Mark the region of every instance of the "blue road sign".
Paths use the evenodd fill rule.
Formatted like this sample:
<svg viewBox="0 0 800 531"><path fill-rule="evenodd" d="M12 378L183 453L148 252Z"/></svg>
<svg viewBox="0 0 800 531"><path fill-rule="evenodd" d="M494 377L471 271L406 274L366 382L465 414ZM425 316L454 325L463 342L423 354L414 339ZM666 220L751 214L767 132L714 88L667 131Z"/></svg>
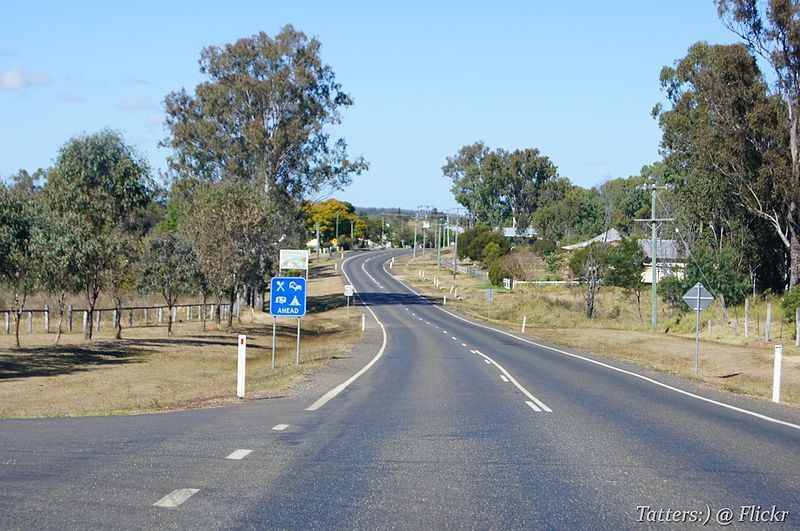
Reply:
<svg viewBox="0 0 800 531"><path fill-rule="evenodd" d="M271 279L270 298L270 314L277 317L281 316L288 317L301 317L305 315L306 311L306 279L302 277L274 277Z"/></svg>

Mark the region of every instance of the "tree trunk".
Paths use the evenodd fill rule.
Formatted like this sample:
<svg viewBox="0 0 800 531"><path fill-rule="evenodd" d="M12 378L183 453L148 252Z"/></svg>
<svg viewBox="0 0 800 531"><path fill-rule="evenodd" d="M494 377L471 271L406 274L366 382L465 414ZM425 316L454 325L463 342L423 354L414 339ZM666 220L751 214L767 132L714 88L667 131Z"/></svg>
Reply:
<svg viewBox="0 0 800 531"><path fill-rule="evenodd" d="M206 332L206 322L207 318L206 314L207 310L207 295L204 290L202 293L202 308L201 312L202 324L202 331Z"/></svg>
<svg viewBox="0 0 800 531"><path fill-rule="evenodd" d="M796 204L793 202L790 207L791 220L789 225L790 253L790 270L789 289L800 283L800 225L797 221L797 211Z"/></svg>
<svg viewBox="0 0 800 531"><path fill-rule="evenodd" d="M230 292L230 305L228 314L227 325L230 329L232 327L233 319L233 311L236 295L236 287L234 286Z"/></svg>
<svg viewBox="0 0 800 531"><path fill-rule="evenodd" d="M91 293L87 292L87 309L88 317L87 328L85 333L84 338L88 340L91 340L93 336L93 328L94 318L93 314L97 299L99 295L99 292L93 292Z"/></svg>
<svg viewBox="0 0 800 531"><path fill-rule="evenodd" d="M14 289L15 311L15 335L16 347L20 347L19 330L21 318L24 308L27 296L27 292L24 292L20 298L20 293L19 284L17 284Z"/></svg>
<svg viewBox="0 0 800 531"><path fill-rule="evenodd" d="M55 339L54 344L58 345L62 333L62 329L65 303L66 291L62 291L58 301L58 313L59 317L58 321L56 338Z"/></svg>
<svg viewBox="0 0 800 531"><path fill-rule="evenodd" d="M168 302L168 335L170 338L173 334L172 328L173 320L173 304Z"/></svg>
<svg viewBox="0 0 800 531"><path fill-rule="evenodd" d="M18 309L14 311L15 327L15 331L16 347L20 348L19 330L22 311Z"/></svg>
<svg viewBox="0 0 800 531"><path fill-rule="evenodd" d="M116 317L117 315L116 321L118 322L114 323L116 329L115 339L121 339L122 331L122 303L120 297L115 297Z"/></svg>

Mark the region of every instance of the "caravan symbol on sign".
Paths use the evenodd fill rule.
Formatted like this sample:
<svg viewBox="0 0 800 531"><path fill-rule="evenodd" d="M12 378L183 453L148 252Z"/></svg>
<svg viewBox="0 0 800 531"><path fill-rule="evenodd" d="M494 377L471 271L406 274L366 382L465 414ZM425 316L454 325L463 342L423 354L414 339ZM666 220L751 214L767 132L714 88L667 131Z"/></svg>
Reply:
<svg viewBox="0 0 800 531"><path fill-rule="evenodd" d="M301 317L305 315L306 311L306 279L302 277L272 277L270 287L270 314L276 317Z"/></svg>

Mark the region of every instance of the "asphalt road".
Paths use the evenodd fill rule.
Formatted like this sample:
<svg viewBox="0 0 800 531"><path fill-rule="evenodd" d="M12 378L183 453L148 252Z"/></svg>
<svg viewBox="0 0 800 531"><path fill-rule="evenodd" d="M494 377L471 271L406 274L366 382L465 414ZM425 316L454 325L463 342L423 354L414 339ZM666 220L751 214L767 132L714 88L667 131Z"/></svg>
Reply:
<svg viewBox="0 0 800 531"><path fill-rule="evenodd" d="M340 360L287 397L248 402L232 407L141 416L0 422L0 529L81 528L628 528L642 526L686 528L732 523L731 527L800 527L800 415L795 409L715 392L608 360L554 349L455 316L415 294L385 271L390 251L354 255L343 268L364 304L368 327L365 339L348 359Z"/></svg>

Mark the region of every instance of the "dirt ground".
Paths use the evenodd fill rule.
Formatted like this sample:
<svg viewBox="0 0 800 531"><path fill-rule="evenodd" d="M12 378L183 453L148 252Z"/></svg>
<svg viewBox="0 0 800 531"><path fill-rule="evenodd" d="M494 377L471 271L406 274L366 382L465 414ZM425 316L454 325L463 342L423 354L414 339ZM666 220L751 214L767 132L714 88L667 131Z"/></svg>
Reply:
<svg viewBox="0 0 800 531"><path fill-rule="evenodd" d="M124 328L122 340L114 340L110 323L105 323L92 341L87 341L77 332L63 335L59 345L54 345L55 333L21 334L22 348L14 348L14 335L0 335L0 418L91 415L157 411L222 404L236 400L237 335L247 334L247 397L269 396L280 392L337 356L345 355L361 337L359 321L345 318L343 286L332 260L311 269L308 297L309 314L301 320L301 366L295 366L296 319L278 319L276 369L271 369L272 317L267 313L243 309L240 322L236 318L231 330L209 322L204 333L198 320L178 322L174 326L174 335L168 338L166 326L146 325L135 321L132 328Z"/></svg>
<svg viewBox="0 0 800 531"><path fill-rule="evenodd" d="M459 273L454 281L450 271L437 267L436 261L426 256L426 262L419 258L412 264L409 256L395 261L391 272L416 289L441 302L444 296L448 297L447 308L486 321L491 316L491 323L520 332L523 317L527 316L526 335L554 344L628 361L656 370L700 381L710 386L741 394L770 399L772 395L774 348L777 341L783 344L781 401L800 406L800 352L786 331L781 331L784 337L767 342L764 338L753 335L746 341L717 325L710 334L704 325L701 337L699 361L699 376L694 376L695 354L694 326L686 327L684 322L694 319L691 315L669 333L663 331L682 318L666 311L662 318L666 326L657 335L648 331L648 322L639 319L635 304L610 288L602 292L598 303L602 311L593 319L586 318L580 289L561 287L528 288L514 292L496 288L491 310L486 299L486 290L492 286ZM649 302L644 301L644 313L649 312Z"/></svg>

